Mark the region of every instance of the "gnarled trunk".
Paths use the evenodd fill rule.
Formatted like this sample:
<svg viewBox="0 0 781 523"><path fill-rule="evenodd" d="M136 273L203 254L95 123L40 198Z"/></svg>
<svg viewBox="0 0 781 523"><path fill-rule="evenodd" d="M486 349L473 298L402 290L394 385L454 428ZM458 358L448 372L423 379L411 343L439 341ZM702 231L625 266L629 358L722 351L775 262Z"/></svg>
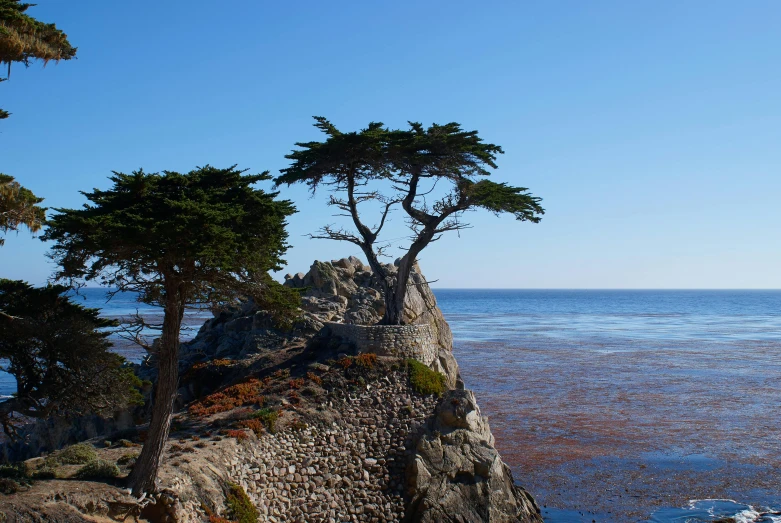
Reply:
<svg viewBox="0 0 781 523"><path fill-rule="evenodd" d="M386 308L384 316L380 323L387 325L404 325L404 304L408 289L411 271L417 260L417 257L420 253L431 241L434 236L436 224L433 226L427 226L420 234L407 253L400 259L398 269L395 276L395 280L386 285L384 296Z"/></svg>
<svg viewBox="0 0 781 523"><path fill-rule="evenodd" d="M386 325L404 325L404 306L411 269L414 264L414 260L410 263L406 256L401 259L399 267L394 280L385 290L384 294L385 306L385 313L380 323Z"/></svg>
<svg viewBox="0 0 781 523"><path fill-rule="evenodd" d="M147 436L144 442L143 448L129 477L129 482L133 495L138 497L146 492L154 492L155 482L169 432L173 411L173 404L178 387L178 362L179 338L185 305L178 293L167 293L168 299L165 307L162 332L158 357L158 377L151 419Z"/></svg>

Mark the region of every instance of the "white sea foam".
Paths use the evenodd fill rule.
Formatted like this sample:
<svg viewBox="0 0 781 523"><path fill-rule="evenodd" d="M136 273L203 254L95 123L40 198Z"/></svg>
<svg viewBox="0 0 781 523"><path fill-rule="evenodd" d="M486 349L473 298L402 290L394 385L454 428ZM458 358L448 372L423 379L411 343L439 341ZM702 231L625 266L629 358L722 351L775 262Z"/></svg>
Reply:
<svg viewBox="0 0 781 523"><path fill-rule="evenodd" d="M753 523L764 522L781 523L781 516L771 515L767 514L767 509L761 512L752 506L740 503L730 499L700 499L698 500L690 500L688 508L692 511L704 509L703 505L712 504L707 509L708 515L712 517L733 517L736 523ZM740 511L733 514L724 514L725 507L719 504L728 504L735 505L735 509Z"/></svg>

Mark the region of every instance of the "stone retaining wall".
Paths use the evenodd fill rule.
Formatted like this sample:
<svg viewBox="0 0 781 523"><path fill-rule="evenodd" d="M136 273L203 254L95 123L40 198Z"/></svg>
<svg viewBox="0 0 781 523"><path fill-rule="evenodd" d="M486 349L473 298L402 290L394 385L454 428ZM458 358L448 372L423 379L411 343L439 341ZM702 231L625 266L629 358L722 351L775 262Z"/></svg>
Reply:
<svg viewBox="0 0 781 523"><path fill-rule="evenodd" d="M260 512L260 523L340 523L344 522L401 523L405 517L406 467L415 454L415 444L428 419L432 418L438 399L435 395L422 396L409 390L405 373L396 372L372 384L370 389L334 400L343 414L339 423L324 427L312 426L299 430L264 435L234 446L232 451L224 456L223 469L229 472L227 479L242 486Z"/></svg>
<svg viewBox="0 0 781 523"><path fill-rule="evenodd" d="M353 344L359 352L373 352L382 356L392 356L404 358L413 358L427 365L431 365L437 357L438 351L437 339L433 328L429 324L413 325L361 325L330 322L326 324L330 329L333 335Z"/></svg>

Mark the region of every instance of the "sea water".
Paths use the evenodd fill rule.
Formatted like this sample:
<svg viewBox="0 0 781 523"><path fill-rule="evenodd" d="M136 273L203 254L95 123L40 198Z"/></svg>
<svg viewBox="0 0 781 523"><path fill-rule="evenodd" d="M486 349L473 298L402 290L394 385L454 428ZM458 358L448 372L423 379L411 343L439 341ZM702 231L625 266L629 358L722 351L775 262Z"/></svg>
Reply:
<svg viewBox="0 0 781 523"><path fill-rule="evenodd" d="M776 410L781 400L781 291L485 290L436 289L437 300L454 333L454 351L467 387L475 390L483 413L488 415L501 454L514 471L515 478L537 498L547 522L703 522L730 517L739 522L781 520L770 512L781 507L781 450Z"/></svg>

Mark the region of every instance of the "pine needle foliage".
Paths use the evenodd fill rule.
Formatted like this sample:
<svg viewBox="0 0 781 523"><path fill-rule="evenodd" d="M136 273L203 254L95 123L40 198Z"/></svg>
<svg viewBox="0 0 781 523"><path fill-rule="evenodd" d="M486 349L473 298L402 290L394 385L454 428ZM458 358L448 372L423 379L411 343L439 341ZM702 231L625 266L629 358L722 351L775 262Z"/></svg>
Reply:
<svg viewBox="0 0 781 523"><path fill-rule="evenodd" d="M354 230L327 224L310 237L351 242L360 247L383 288L386 307L382 324L400 324L404 322L403 308L411 270L423 249L446 233L471 227L464 219L466 212L481 209L497 214L509 213L519 221L539 222L544 211L540 204L541 199L529 193L528 189L488 180L492 170L497 168L496 157L504 151L497 145L484 142L476 131L466 131L457 123L426 126L411 121L408 128L392 130L375 121L360 131L342 132L324 117L315 117L315 125L325 136L323 140L297 143L298 148L285 157L293 161L274 181L279 184L305 183L313 193L323 185L333 193L329 202L353 221ZM390 244L379 237L391 212L397 207L402 207L411 230L411 241L399 263L397 274L391 273L378 261ZM373 204L381 209L373 227L368 226L360 209L364 203Z"/></svg>
<svg viewBox="0 0 781 523"><path fill-rule="evenodd" d="M39 206L43 199L36 196L29 190L20 185L13 177L0 173L0 232L18 231L21 226L27 227L32 233L36 233L41 229L45 216L45 209ZM0 237L0 246L4 245L4 239Z"/></svg>
<svg viewBox="0 0 781 523"><path fill-rule="evenodd" d="M287 248L286 218L296 211L290 201L276 199L277 194L254 188L255 183L271 179L267 172L250 176L233 166L221 169L206 165L186 173L173 172L147 173L141 170L128 174L114 172L110 189L82 193L89 201L82 209L57 209L42 239L55 242L50 256L60 265L55 277L75 285L81 280L96 281L120 291L135 291L144 303L160 306L164 312L159 345L147 347L157 361L158 379L151 424L143 450L131 475L130 482L136 495L152 490L170 425L173 402L178 385L178 353L181 324L185 308L194 305L215 305L232 302L243 297L251 297L262 307L266 298L277 317L292 313L298 300L282 298L294 294L269 277L268 271L281 268L283 254Z"/></svg>
<svg viewBox="0 0 781 523"><path fill-rule="evenodd" d="M66 34L52 23L45 23L37 20L26 13L27 9L35 4L23 3L19 0L0 0L0 62L8 64L18 62L29 65L30 61L37 59L41 60L45 63L52 61L69 60L76 56L77 49L70 44Z"/></svg>
<svg viewBox="0 0 781 523"><path fill-rule="evenodd" d="M121 356L110 351L109 329L117 325L116 321L99 317L99 310L86 308L74 302L65 294L70 288L60 285L50 285L36 289L25 282L0 279L0 310L4 311L0 321L0 358L8 360L4 370L15 378L17 386L14 396L0 402L0 422L7 436L16 437L17 424L27 418L46 418L54 415L69 416L93 413L107 415L122 407L143 403L139 389L141 383Z"/></svg>
<svg viewBox="0 0 781 523"><path fill-rule="evenodd" d="M15 62L27 66L34 60L40 60L45 64L51 61L69 60L75 58L77 49L71 45L66 34L52 23L45 23L37 20L25 12L35 4L24 3L19 0L0 0L0 64L7 65L7 74L10 78L11 64ZM6 111L0 109L0 119L7 118L10 114Z"/></svg>

